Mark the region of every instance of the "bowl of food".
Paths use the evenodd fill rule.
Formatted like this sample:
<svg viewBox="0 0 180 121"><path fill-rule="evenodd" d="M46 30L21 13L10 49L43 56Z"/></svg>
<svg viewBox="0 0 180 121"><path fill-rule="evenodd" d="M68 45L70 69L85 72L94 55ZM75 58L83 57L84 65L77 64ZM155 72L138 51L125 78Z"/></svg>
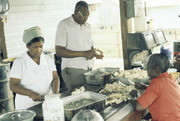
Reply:
<svg viewBox="0 0 180 121"><path fill-rule="evenodd" d="M87 109L87 110L91 110L95 109L97 111L102 111L103 107L104 109L105 104L106 96L101 94L88 91L85 92L65 97L66 98L62 98L63 103L64 105L65 117L67 120L71 120L75 114L82 110Z"/></svg>
<svg viewBox="0 0 180 121"><path fill-rule="evenodd" d="M0 117L0 121L33 121L34 118L36 114L34 111L30 110L13 110L15 111L8 112L6 113L1 115Z"/></svg>

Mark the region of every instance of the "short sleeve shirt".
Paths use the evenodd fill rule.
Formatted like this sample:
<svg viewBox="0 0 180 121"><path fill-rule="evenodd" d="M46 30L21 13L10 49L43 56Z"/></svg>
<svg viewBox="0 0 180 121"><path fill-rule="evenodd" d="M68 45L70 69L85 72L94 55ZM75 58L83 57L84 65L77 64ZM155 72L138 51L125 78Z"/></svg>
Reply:
<svg viewBox="0 0 180 121"><path fill-rule="evenodd" d="M36 64L30 57L27 53L26 53L22 55L22 57L16 59L14 62L10 72L10 77L12 78L16 78L21 79L21 80L20 84L25 87L34 91L41 94L45 94L48 91L50 83L51 83L53 78L52 76L52 72L55 71L56 71L55 65L54 64L50 57L44 54L41 54L40 63L40 65Z"/></svg>
<svg viewBox="0 0 180 121"><path fill-rule="evenodd" d="M44 95L50 92L51 90L51 85L50 87L53 77L53 76L52 72L57 70L56 69L54 63L50 57L44 54L41 54L40 60L40 64L39 65L33 61L27 53L24 53L21 57L17 58L13 63L13 65L10 71L10 78L16 78L21 80L20 83L20 85L24 87L40 94L40 95ZM16 97L15 101L16 103L16 109L25 109L31 106L34 106L32 105L36 103L35 102L27 96L25 96L17 94Z"/></svg>
<svg viewBox="0 0 180 121"><path fill-rule="evenodd" d="M59 23L57 28L56 35L55 45L58 46L62 46L69 50L76 51L85 51L90 50L93 46L93 42L91 28L90 24L86 23L82 25L80 25L74 21L73 17L72 16L63 20ZM66 68L67 67L83 69L87 70L89 66L91 69L93 65L93 61L91 60L86 60L86 58L82 57L78 57L74 58L62 58L62 69Z"/></svg>
<svg viewBox="0 0 180 121"><path fill-rule="evenodd" d="M172 75L166 72L164 73L163 73L156 78L152 79L151 83L144 93L138 98L138 102L145 108L147 108L148 107L153 119L153 121L180 121L180 87L177 82L172 76Z"/></svg>

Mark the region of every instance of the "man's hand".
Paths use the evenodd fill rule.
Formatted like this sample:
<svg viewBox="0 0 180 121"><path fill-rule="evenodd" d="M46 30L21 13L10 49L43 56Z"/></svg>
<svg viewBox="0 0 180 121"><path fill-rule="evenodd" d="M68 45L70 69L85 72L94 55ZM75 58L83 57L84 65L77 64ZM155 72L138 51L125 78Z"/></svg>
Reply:
<svg viewBox="0 0 180 121"><path fill-rule="evenodd" d="M94 49L96 56L95 54L96 59L103 59L104 56L102 51L98 49Z"/></svg>
<svg viewBox="0 0 180 121"><path fill-rule="evenodd" d="M91 59L96 56L96 54L94 50L92 48L91 50L85 51L84 57L88 60L89 59Z"/></svg>
<svg viewBox="0 0 180 121"><path fill-rule="evenodd" d="M30 96L28 97L32 98L33 101L42 101L43 100L43 96L42 96L39 94L35 92L31 92Z"/></svg>

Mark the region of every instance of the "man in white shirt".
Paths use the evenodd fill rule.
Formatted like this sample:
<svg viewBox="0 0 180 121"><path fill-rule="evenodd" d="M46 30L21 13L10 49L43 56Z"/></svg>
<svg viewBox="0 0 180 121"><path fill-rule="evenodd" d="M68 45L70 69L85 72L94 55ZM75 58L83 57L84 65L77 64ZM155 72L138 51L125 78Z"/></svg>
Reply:
<svg viewBox="0 0 180 121"><path fill-rule="evenodd" d="M43 100L43 96L51 92L58 93L59 91L59 80L56 69L54 63L50 57L42 53L44 41L44 38L39 27L33 27L24 31L23 38L24 44L25 42L27 49L28 47L28 51L22 55L23 56L17 58L13 63L13 65L10 72L10 89L16 93L15 102L15 108L18 109L26 109L33 106L38 104ZM53 90L52 89L53 86Z"/></svg>
<svg viewBox="0 0 180 121"><path fill-rule="evenodd" d="M83 73L87 72L88 71L93 68L93 62L92 60L95 56L98 60L103 58L103 53L99 50L100 54L97 54L95 49L93 48L93 44L91 28L90 24L86 22L90 13L89 12L89 8L87 3L83 1L79 1L75 6L75 10L73 15L63 20L59 23L57 28L55 44L56 46L56 56L62 57L62 63L61 67L62 71L62 76L65 83L69 91L80 86L81 86L86 83Z"/></svg>

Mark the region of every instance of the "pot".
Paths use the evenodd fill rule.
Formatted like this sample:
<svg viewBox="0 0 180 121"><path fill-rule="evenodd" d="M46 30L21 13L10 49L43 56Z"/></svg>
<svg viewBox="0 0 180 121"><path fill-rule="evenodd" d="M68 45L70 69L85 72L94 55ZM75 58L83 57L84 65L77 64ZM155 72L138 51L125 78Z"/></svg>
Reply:
<svg viewBox="0 0 180 121"><path fill-rule="evenodd" d="M12 111L1 115L0 117L0 121L33 121L34 118L36 114L34 111L28 110L14 110L16 111Z"/></svg>
<svg viewBox="0 0 180 121"><path fill-rule="evenodd" d="M3 80L8 78L8 76L10 68L9 64L1 63L0 64L0 80Z"/></svg>

